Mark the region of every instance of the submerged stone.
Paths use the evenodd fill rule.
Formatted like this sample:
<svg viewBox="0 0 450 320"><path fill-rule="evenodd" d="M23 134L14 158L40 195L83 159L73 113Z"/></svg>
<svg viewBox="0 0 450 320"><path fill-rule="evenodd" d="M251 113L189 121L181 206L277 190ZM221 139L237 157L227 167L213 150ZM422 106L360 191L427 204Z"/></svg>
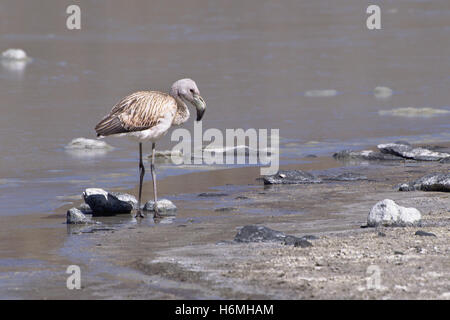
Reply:
<svg viewBox="0 0 450 320"><path fill-rule="evenodd" d="M305 96L308 97L330 97L335 96L338 94L337 90L331 89L326 89L322 90L310 90L305 92Z"/></svg>
<svg viewBox="0 0 450 320"><path fill-rule="evenodd" d="M374 96L378 99L385 99L391 97L393 93L393 91L391 88L382 86L379 86L374 89Z"/></svg>
<svg viewBox="0 0 450 320"><path fill-rule="evenodd" d="M95 149L112 149L114 148L105 142L100 140L89 139L81 137L79 138L73 139L69 144L65 146L65 149L72 150L81 150L86 149L90 150Z"/></svg>
<svg viewBox="0 0 450 320"><path fill-rule="evenodd" d="M450 114L450 111L445 109L427 108L416 108L408 107L406 108L398 108L390 110L381 110L377 113L382 116L395 116L412 118L417 117L429 118L441 115L445 115Z"/></svg>

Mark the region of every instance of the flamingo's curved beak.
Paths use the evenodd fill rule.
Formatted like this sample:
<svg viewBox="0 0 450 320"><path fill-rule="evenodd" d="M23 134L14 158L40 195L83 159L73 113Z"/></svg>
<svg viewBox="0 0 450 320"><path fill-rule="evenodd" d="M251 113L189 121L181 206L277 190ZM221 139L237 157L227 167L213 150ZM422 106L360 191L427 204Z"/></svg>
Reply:
<svg viewBox="0 0 450 320"><path fill-rule="evenodd" d="M197 117L196 121L200 121L202 118L206 109L206 104L204 100L200 95L196 94L197 95L194 95L193 103L196 108L197 112Z"/></svg>

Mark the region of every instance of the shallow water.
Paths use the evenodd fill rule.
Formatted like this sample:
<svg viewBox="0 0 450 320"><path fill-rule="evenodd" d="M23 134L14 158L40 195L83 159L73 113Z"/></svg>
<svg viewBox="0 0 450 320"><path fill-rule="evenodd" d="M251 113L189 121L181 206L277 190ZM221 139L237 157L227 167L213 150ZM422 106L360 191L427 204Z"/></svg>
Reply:
<svg viewBox="0 0 450 320"><path fill-rule="evenodd" d="M81 0L82 28L79 32L65 29L65 3L50 0L36 2L6 0L0 4L0 51L17 47L25 50L34 60L28 63L0 63L0 116L0 216L47 212L75 199L85 187L134 188L137 182L137 145L125 140L106 140L116 149L103 153L82 154L65 151L64 146L76 137L95 138L94 126L120 98L136 90L151 89L167 91L173 81L183 77L195 79L208 105L202 128L280 128L283 163L290 163L301 155L328 153L350 146L357 147L396 139L432 141L449 141L449 115L445 113L435 117L410 117L380 115L380 111L402 108L429 108L450 110L448 99L450 56L450 4L447 0L429 1L395 1L382 4L382 31L369 31L365 26L365 4L360 1L247 1L241 4L221 4L200 0L192 2L172 1L110 1L106 3ZM164 165L158 168L159 177L195 171L201 168ZM392 96L382 99L374 97L373 91L378 85L393 89ZM168 135L157 146L168 150L172 144ZM185 126L192 130L192 120Z"/></svg>

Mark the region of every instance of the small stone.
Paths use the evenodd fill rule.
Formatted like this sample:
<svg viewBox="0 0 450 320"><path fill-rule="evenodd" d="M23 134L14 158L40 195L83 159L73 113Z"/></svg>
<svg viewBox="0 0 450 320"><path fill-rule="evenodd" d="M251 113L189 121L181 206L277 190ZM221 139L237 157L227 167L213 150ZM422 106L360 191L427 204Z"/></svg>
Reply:
<svg viewBox="0 0 450 320"><path fill-rule="evenodd" d="M429 236L436 237L436 235L432 233L426 232L422 230L419 230L415 232L415 235L422 236Z"/></svg>
<svg viewBox="0 0 450 320"><path fill-rule="evenodd" d="M400 191L412 191L415 189L409 185L410 184L404 183L400 185L398 189Z"/></svg>
<svg viewBox="0 0 450 320"><path fill-rule="evenodd" d="M79 209L75 208L72 208L67 211L66 220L67 224L87 224L96 223L92 221L82 213Z"/></svg>
<svg viewBox="0 0 450 320"><path fill-rule="evenodd" d="M308 241L306 237L315 237L313 236L307 236L299 238L291 235L287 235L282 232L271 229L264 226L251 225L247 225L240 229L235 237L234 241L237 242L280 242L286 245L293 245L296 247L309 247L313 245Z"/></svg>
<svg viewBox="0 0 450 320"><path fill-rule="evenodd" d="M270 176L265 176L263 179L265 184L310 184L321 183L322 180L307 172L300 170L280 170L277 174Z"/></svg>
<svg viewBox="0 0 450 320"><path fill-rule="evenodd" d="M313 246L311 242L310 242L305 239L300 239L294 242L294 247L300 247L302 248L311 247Z"/></svg>
<svg viewBox="0 0 450 320"><path fill-rule="evenodd" d="M317 240L320 238L314 235L305 235L301 237L301 239L312 240Z"/></svg>
<svg viewBox="0 0 450 320"><path fill-rule="evenodd" d="M282 242L287 236L282 232L276 231L264 226L248 225L240 229L234 239L237 242L265 242L270 241L268 242L277 241Z"/></svg>
<svg viewBox="0 0 450 320"><path fill-rule="evenodd" d="M218 208L213 211L220 212L224 212L235 211L238 209L234 207L225 207L221 208Z"/></svg>
<svg viewBox="0 0 450 320"><path fill-rule="evenodd" d="M175 210L176 212L177 208L173 203L173 202L167 199L161 199L157 201L157 207L158 213L162 215L169 216L176 215ZM146 211L155 211L155 207L154 202L155 201L151 200L144 205L143 210Z"/></svg>
<svg viewBox="0 0 450 320"><path fill-rule="evenodd" d="M393 90L388 87L380 86L379 86L374 89L374 96L378 99L385 99L391 97L393 93Z"/></svg>
<svg viewBox="0 0 450 320"><path fill-rule="evenodd" d="M335 96L339 93L336 90L332 89L327 89L323 90L312 90L306 91L304 95L307 97L330 97Z"/></svg>

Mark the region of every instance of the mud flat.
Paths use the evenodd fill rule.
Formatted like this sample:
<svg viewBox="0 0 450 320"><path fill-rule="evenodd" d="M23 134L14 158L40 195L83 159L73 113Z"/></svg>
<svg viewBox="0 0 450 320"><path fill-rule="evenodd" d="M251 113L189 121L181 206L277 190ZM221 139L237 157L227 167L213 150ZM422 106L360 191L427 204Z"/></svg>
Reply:
<svg viewBox="0 0 450 320"><path fill-rule="evenodd" d="M327 182L322 184L266 186L256 183L247 189L201 200L195 205L178 201L178 206L189 208L169 224L156 224L151 227L138 224L110 232L97 233L93 236L97 245L89 250L95 255L103 257L108 264L123 268L118 285L114 287L114 295L129 298L189 299L196 298L254 299L258 298L281 299L450 299L450 249L448 245L450 232L450 198L447 192L398 192L397 185L433 172L448 172L448 163L405 162L382 163L314 171L318 174L338 174L349 170L366 176L368 180ZM374 204L387 197L400 205L419 209L422 214L422 224L416 227L391 227L365 228L368 213ZM281 243L234 243L233 239L240 227L251 224L264 226L296 236L315 235L318 239L310 240L313 246L304 248L285 245ZM218 204L235 210L214 211ZM94 293L102 297L109 297L106 293ZM116 282L119 277L110 275ZM86 287L87 292L92 293L91 288ZM184 220L184 215L193 217Z"/></svg>

